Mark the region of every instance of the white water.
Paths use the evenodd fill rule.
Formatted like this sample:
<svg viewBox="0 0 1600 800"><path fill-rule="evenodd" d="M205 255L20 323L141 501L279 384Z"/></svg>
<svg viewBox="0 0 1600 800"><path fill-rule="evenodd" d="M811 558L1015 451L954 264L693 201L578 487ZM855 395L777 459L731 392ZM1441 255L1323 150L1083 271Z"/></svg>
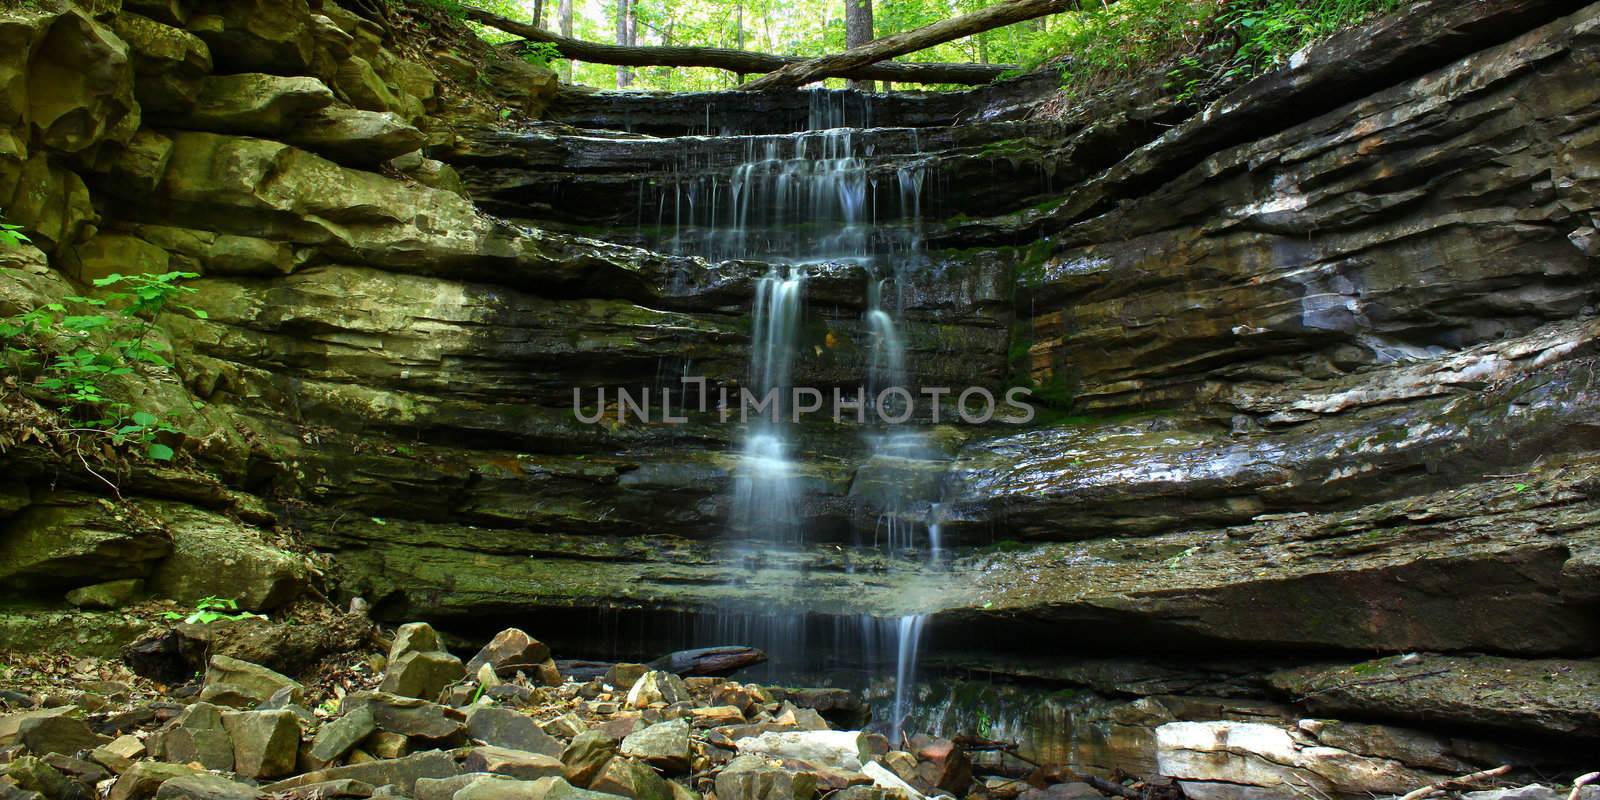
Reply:
<svg viewBox="0 0 1600 800"><path fill-rule="evenodd" d="M924 172L920 165L900 167L896 175L901 226L879 226L864 134L844 126L843 94L818 91L812 95L811 130L786 137L751 137L742 162L719 174L704 163L683 163L685 177L661 193L656 204L658 231L671 224L670 249L698 254L710 260L747 259L774 264L773 271L758 281L752 311L749 388L758 398L773 390L787 403L800 346L808 267L829 262L859 263L872 274L864 319L870 351L863 382L871 399L890 386L906 388L914 396L902 320L904 275L922 265L921 213ZM729 608L698 624L698 644L749 644L767 650L777 671L804 663L860 663L877 670L893 665L896 689L888 724L897 744L913 701L911 694L926 616L833 616L825 622L807 611L805 576L795 572L787 576L788 608L774 612ZM734 473L729 528L743 570L769 569L770 544L797 546L807 543L801 492L804 471L796 460L796 428L780 405L775 422L770 416L747 423ZM871 426L865 435L870 457L861 472L884 475L872 532L857 531L857 543L905 555L927 543L926 565L938 563L938 531L930 515L917 513L917 506L933 501L905 485L928 450L911 417L905 424ZM883 410L893 418L910 411L903 399L890 401Z"/></svg>

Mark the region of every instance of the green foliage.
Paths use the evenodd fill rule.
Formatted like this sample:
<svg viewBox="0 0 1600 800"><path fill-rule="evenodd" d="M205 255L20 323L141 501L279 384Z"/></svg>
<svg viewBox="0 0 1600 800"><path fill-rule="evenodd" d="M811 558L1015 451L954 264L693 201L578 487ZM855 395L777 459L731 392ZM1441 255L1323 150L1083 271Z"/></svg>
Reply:
<svg viewBox="0 0 1600 800"><path fill-rule="evenodd" d="M4 339L6 359L20 369L31 369L36 373L31 387L64 410L75 426L74 431L106 435L114 445L133 443L142 446L148 459L170 462L175 454L171 447L158 441L161 434L177 433L170 422L149 411L136 409L127 403L114 401L108 390L112 381L141 371L169 372L173 365L163 353L166 347L151 340L155 317L172 306L204 320L205 311L174 302L195 289L180 284L183 279L198 277L196 273L171 272L128 276L115 274L93 281L96 287L109 290L97 297L73 296L0 320L0 339Z"/></svg>
<svg viewBox="0 0 1600 800"><path fill-rule="evenodd" d="M236 600L207 595L198 602L194 611L186 615L179 612L167 612L162 616L171 620L178 620L190 624L209 624L213 622L225 620L231 621L249 619L267 619L264 615L240 611Z"/></svg>
<svg viewBox="0 0 1600 800"><path fill-rule="evenodd" d="M20 232L23 230L22 226L4 223L4 212L0 210L0 245L13 247L25 243L31 242L30 238Z"/></svg>
<svg viewBox="0 0 1600 800"><path fill-rule="evenodd" d="M555 44L547 42L527 42L522 47L521 56L524 61L532 65L549 68L553 63L561 58L560 50Z"/></svg>

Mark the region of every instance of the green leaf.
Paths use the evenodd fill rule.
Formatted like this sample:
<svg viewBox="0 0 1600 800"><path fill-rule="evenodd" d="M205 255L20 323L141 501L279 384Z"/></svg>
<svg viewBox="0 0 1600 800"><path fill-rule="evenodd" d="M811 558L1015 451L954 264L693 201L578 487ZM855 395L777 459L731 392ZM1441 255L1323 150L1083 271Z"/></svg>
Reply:
<svg viewBox="0 0 1600 800"><path fill-rule="evenodd" d="M153 460L166 462L171 461L175 455L174 449L164 444L156 443L149 446L147 452L148 456Z"/></svg>
<svg viewBox="0 0 1600 800"><path fill-rule="evenodd" d="M159 421L155 414L143 411L133 413L131 420L137 425L144 427L148 427L154 425Z"/></svg>

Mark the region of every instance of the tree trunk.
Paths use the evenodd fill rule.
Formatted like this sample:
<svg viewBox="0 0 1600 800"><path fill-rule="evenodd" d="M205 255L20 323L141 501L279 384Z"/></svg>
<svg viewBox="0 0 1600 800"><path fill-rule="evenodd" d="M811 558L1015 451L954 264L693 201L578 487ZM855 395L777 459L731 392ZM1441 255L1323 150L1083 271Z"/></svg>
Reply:
<svg viewBox="0 0 1600 800"><path fill-rule="evenodd" d="M571 0L561 0L563 35L556 35L532 25L510 20L473 7L465 7L466 16L476 22L532 41L553 43L564 59L603 64L634 66L711 67L744 74L768 73L784 67L808 63L808 59L721 48L689 47L626 47L571 39ZM1014 66L1000 65L878 62L836 73L831 76L910 83L987 84ZM565 75L570 83L570 69Z"/></svg>
<svg viewBox="0 0 1600 800"><path fill-rule="evenodd" d="M872 0L844 0L846 12L846 49L859 47L872 41L874 37L874 30ZM849 87L870 93L876 89L874 81L853 79L849 81Z"/></svg>
<svg viewBox="0 0 1600 800"><path fill-rule="evenodd" d="M631 47L630 19L631 13L631 5L630 0L616 0L616 41L618 46L625 48ZM622 89L628 88L632 81L632 72L626 65L617 65L616 70L616 88Z"/></svg>
<svg viewBox="0 0 1600 800"><path fill-rule="evenodd" d="M545 4L544 0L534 0L532 16L533 24L539 27L544 27L544 16Z"/></svg>
<svg viewBox="0 0 1600 800"><path fill-rule="evenodd" d="M559 0L558 11L558 23L560 32L563 37L571 38L573 30L573 0ZM573 65L570 57L562 59L561 70L561 76L563 81L570 84L573 79Z"/></svg>
<svg viewBox="0 0 1600 800"><path fill-rule="evenodd" d="M912 30L875 40L865 45L777 70L739 88L746 90L798 87L824 78L842 76L878 62L999 27L1077 8L1080 0L1012 0L973 13L945 20Z"/></svg>

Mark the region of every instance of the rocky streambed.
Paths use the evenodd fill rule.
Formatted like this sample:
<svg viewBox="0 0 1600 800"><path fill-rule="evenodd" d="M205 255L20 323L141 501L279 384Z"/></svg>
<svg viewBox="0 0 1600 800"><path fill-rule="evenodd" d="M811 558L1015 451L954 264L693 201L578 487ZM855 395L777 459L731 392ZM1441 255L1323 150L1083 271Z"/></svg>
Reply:
<svg viewBox="0 0 1600 800"><path fill-rule="evenodd" d="M108 797L123 800L260 800L264 798L407 797L422 800L608 800L675 800L712 795L720 800L773 800L923 798L1233 797L1240 791L1344 797L1410 792L1474 770L1474 765L1531 752L1525 742L1486 746L1388 726L1285 716L1283 707L1210 701L1215 722L1176 721L1202 700L1150 699L1112 713L1113 735L1100 745L1107 756L1126 758L1110 779L1023 757L1004 741L971 734L950 739L860 730L872 713L855 691L761 685L619 663L584 681L563 675L547 646L518 629L504 630L464 663L426 622L402 625L386 641L360 613L324 613L301 624L344 646L314 667L310 686L239 655L282 664L313 656L304 630L295 637L262 620L191 623L143 638L125 656L139 675L92 660L35 658L8 664L0 726L0 791L13 800ZM1282 681L1339 709L1353 686L1388 686L1393 707L1429 702L1428 678L1468 669L1490 681L1505 682L1509 662L1466 665L1408 656L1384 667L1285 674ZM1538 713L1553 734L1592 732L1595 719L1567 696ZM1536 785L1469 794L1476 800L1557 797L1555 786ZM1525 692L1501 711L1526 714L1542 675L1518 675ZM166 685L148 680L192 662L199 659L204 670ZM1591 688L1600 684L1592 665L1540 666L1574 673ZM1108 664L1102 679L1160 680ZM1141 760L1139 737L1151 739L1154 762ZM1036 696L1024 700L1034 713L1053 706ZM1134 766L1149 769L1149 781L1128 774ZM1075 738L1091 728L1074 719ZM1505 770L1467 782L1505 778Z"/></svg>

